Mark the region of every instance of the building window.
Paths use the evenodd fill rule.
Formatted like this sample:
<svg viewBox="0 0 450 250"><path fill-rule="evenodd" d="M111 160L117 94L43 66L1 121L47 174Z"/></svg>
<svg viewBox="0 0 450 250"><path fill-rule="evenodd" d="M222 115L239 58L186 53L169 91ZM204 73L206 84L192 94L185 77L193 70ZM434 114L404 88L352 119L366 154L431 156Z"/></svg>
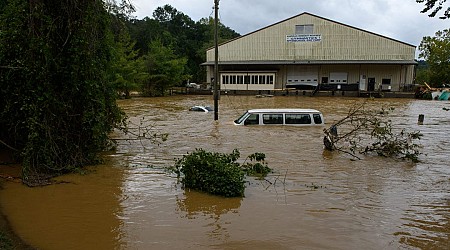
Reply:
<svg viewBox="0 0 450 250"><path fill-rule="evenodd" d="M295 34L313 34L313 26L314 28L313 24L309 24L305 25L296 25L295 28Z"/></svg>
<svg viewBox="0 0 450 250"><path fill-rule="evenodd" d="M251 76L248 75L244 76L244 84L250 84L250 77Z"/></svg>
<svg viewBox="0 0 450 250"><path fill-rule="evenodd" d="M258 84L258 76L256 75L252 75L252 84Z"/></svg>
<svg viewBox="0 0 450 250"><path fill-rule="evenodd" d="M254 84L256 85L269 84L273 85L274 83L275 77L275 73L263 74L265 73L248 73L244 74L236 73L230 73L226 74L221 74L222 84L240 84L247 85Z"/></svg>
<svg viewBox="0 0 450 250"><path fill-rule="evenodd" d="M259 84L265 84L266 77L264 76L266 75L260 75L259 78Z"/></svg>
<svg viewBox="0 0 450 250"><path fill-rule="evenodd" d="M274 76L272 75L268 75L268 84L274 84Z"/></svg>
<svg viewBox="0 0 450 250"><path fill-rule="evenodd" d="M243 80L243 75L238 75L237 78L237 84L243 84L244 83Z"/></svg>

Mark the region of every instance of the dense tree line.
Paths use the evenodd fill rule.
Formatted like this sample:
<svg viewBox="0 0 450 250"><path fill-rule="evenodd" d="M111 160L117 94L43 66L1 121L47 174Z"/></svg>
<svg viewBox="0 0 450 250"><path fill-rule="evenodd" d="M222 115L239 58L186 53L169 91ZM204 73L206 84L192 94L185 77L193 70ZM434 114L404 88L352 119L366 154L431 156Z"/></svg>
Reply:
<svg viewBox="0 0 450 250"><path fill-rule="evenodd" d="M428 82L431 86L436 87L450 86L450 29L445 30L436 32L434 37L427 36L423 38L421 43L419 46L420 54L418 55L426 61L426 67L422 68L422 66L418 72L418 77L422 77L423 81Z"/></svg>
<svg viewBox="0 0 450 250"><path fill-rule="evenodd" d="M426 82L433 87L441 87L450 85L450 29L446 29L442 31L436 31L434 38L429 36L423 38L418 48L420 53L418 57L424 60L418 62L416 79L416 83L421 84ZM433 18L437 16L438 12L443 14L438 18L443 19L450 19L450 7L446 4L447 0L416 0L417 3L425 4L421 13L429 13L428 16Z"/></svg>
<svg viewBox="0 0 450 250"><path fill-rule="evenodd" d="M133 64L135 59L140 61L139 68L142 70L138 81L134 81L134 86L130 81L129 89L122 89L126 95L130 89L138 90L142 90L144 94L151 96L156 95L163 95L166 89L173 86L183 86L187 81L194 82L202 82L206 79L205 70L200 64L206 61L206 49L214 45L214 20L210 17L202 19L196 22L186 15L169 5L156 8L152 18L148 17L141 19L124 19L122 28L119 32L127 33L133 46L129 48L128 53L134 53L135 57L128 61ZM219 22L218 32L219 31L220 42L239 37L238 33Z"/></svg>

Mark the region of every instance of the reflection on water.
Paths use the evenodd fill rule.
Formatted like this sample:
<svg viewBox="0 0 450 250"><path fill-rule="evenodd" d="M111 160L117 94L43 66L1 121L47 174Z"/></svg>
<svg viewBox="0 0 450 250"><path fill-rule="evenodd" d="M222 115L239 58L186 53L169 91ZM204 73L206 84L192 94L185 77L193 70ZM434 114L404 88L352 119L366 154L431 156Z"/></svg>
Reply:
<svg viewBox="0 0 450 250"><path fill-rule="evenodd" d="M323 112L327 126L340 119L346 114L350 105L364 101L363 99L295 96L286 97L258 98L250 96L221 96L218 122L213 120L213 113L189 112L189 107L196 105L212 105L211 96L179 96L160 98L124 100L118 102L134 123L151 126L157 132L169 134L169 140L159 145L145 141L121 140L116 151L106 156L108 167L98 167L94 173L85 176L73 175L60 178L71 183L35 189L31 189L9 182L0 193L2 207L18 234L31 244L42 249L110 249L381 249L448 249L450 229L450 170L448 166L450 119L450 113L442 109L450 106L448 102L438 102L400 99L369 99L369 105L377 106L386 105L396 108L391 115L392 122L399 128L421 131L425 136L421 141L424 153L417 164L386 158L366 155L363 160L354 161L348 155L322 150L322 127L299 127L259 126L253 127L235 126L231 123L247 109L273 107L315 108ZM269 166L275 170L266 180L248 179L244 198L227 199L183 189L174 175L166 171L166 167L174 164L174 160L196 148L226 153L238 148L243 157L256 152L265 152ZM418 126L417 120L419 114L425 114L424 125Z"/></svg>
<svg viewBox="0 0 450 250"><path fill-rule="evenodd" d="M183 197L177 197L178 213L180 218L197 219L204 217L210 220L208 227L212 228L208 235L216 239L223 240L230 238L230 234L227 230L227 223L224 223L221 219L222 216L228 213L238 213L241 201L242 198L223 198L189 190L185 190Z"/></svg>
<svg viewBox="0 0 450 250"><path fill-rule="evenodd" d="M237 211L240 206L241 200L243 198L224 198L194 191L186 190L181 198L177 197L177 204L179 208L179 211L186 213L185 217L189 219L194 219L198 217L196 216L207 215L213 217L217 220L220 219L220 216L229 212Z"/></svg>

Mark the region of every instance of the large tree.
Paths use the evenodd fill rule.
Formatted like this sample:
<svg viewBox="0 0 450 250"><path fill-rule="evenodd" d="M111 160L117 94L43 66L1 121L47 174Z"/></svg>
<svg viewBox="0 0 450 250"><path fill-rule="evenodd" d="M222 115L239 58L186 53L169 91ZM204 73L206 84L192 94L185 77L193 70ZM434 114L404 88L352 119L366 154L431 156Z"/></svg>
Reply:
<svg viewBox="0 0 450 250"><path fill-rule="evenodd" d="M417 3L424 3L425 6L421 13L425 13L430 12L429 17L435 17L439 11L444 10L443 16L438 17L442 19L446 19L450 18L450 7L444 5L447 0L416 0Z"/></svg>
<svg viewBox="0 0 450 250"><path fill-rule="evenodd" d="M150 43L148 55L146 55L147 71L149 75L147 82L144 86L144 94L151 96L163 96L168 88L172 87L189 77L185 74L185 70L187 59L185 58L180 58L175 55L174 51L170 45L165 46L160 40L155 40Z"/></svg>
<svg viewBox="0 0 450 250"><path fill-rule="evenodd" d="M419 57L424 58L429 66L428 70L429 80L431 84L435 87L440 87L444 84L450 84L450 31L449 29L442 31L436 32L435 37L424 37L419 47L420 52Z"/></svg>
<svg viewBox="0 0 450 250"><path fill-rule="evenodd" d="M148 73L146 72L145 61L143 57L138 57L138 51L134 49L136 42L132 42L127 32L123 31L118 37L114 47L114 58L111 71L111 82L115 84L115 89L119 91L121 95L126 98L130 98L130 91L139 91L148 78Z"/></svg>
<svg viewBox="0 0 450 250"><path fill-rule="evenodd" d="M0 137L2 144L15 149L23 161L23 181L31 185L38 183L47 177L64 173L94 162L98 152L108 144L108 133L121 119L121 113L115 102L116 96L115 90L108 80L108 73L112 56L111 51L113 41L109 24L110 16L102 0L7 0L0 13Z"/></svg>

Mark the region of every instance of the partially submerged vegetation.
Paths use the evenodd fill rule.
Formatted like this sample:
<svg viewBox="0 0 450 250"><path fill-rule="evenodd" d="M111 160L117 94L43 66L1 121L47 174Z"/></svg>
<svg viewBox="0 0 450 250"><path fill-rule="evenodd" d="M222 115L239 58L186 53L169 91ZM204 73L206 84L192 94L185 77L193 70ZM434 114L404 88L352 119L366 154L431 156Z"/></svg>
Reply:
<svg viewBox="0 0 450 250"><path fill-rule="evenodd" d="M175 171L180 178L181 176L181 181L185 188L189 188L209 193L214 195L218 195L226 197L243 197L245 189L245 174L255 176L264 177L271 171L265 162L265 155L262 153L255 153L249 156L250 161L241 165L237 161L240 156L240 152L236 149L230 154L204 151L204 149L196 149L195 151L183 156L181 159L177 159L175 165Z"/></svg>
<svg viewBox="0 0 450 250"><path fill-rule="evenodd" d="M359 154L364 154L375 153L380 156L387 157L397 157L417 162L420 154L420 145L415 142L421 138L422 134L418 131L409 132L404 129L397 131L393 128L392 124L387 115L394 109L383 107L379 110L368 109L365 101L365 103L351 107L347 115L327 129L324 129L324 143L325 149L331 151L336 150L348 153L354 157L360 159Z"/></svg>

